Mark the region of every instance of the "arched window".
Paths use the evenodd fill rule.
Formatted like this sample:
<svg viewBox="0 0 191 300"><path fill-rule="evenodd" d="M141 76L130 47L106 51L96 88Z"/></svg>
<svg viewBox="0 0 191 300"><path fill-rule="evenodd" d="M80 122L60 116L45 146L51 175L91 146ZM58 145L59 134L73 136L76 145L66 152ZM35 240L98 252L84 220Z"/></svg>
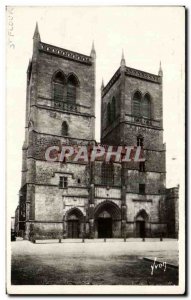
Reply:
<svg viewBox="0 0 191 300"><path fill-rule="evenodd" d="M68 136L68 125L66 121L65 120L62 124L62 136Z"/></svg>
<svg viewBox="0 0 191 300"><path fill-rule="evenodd" d="M108 103L107 108L107 120L108 126L111 122L111 107L110 103Z"/></svg>
<svg viewBox="0 0 191 300"><path fill-rule="evenodd" d="M67 83L67 101L71 103L76 103L77 93L78 80L77 79L72 73L68 78Z"/></svg>
<svg viewBox="0 0 191 300"><path fill-rule="evenodd" d="M149 94L147 93L144 97L142 103L142 116L146 118L150 118L151 116L151 101L150 97L151 98Z"/></svg>
<svg viewBox="0 0 191 300"><path fill-rule="evenodd" d="M141 100L142 96L140 92L137 91L137 93L136 91L133 97L133 115L136 116L140 116L141 112L140 107L141 109Z"/></svg>
<svg viewBox="0 0 191 300"><path fill-rule="evenodd" d="M54 91L53 89L54 94L53 97L55 101L63 101L64 99L64 93L65 81L64 74L62 72L58 71L55 75L53 81L53 87Z"/></svg>
<svg viewBox="0 0 191 300"><path fill-rule="evenodd" d="M109 162L109 163L104 162L102 163L101 172L102 184L107 185L113 185L114 183L114 170L113 163Z"/></svg>
<svg viewBox="0 0 191 300"><path fill-rule="evenodd" d="M111 107L111 122L115 120L116 116L116 104L115 97L112 98Z"/></svg>

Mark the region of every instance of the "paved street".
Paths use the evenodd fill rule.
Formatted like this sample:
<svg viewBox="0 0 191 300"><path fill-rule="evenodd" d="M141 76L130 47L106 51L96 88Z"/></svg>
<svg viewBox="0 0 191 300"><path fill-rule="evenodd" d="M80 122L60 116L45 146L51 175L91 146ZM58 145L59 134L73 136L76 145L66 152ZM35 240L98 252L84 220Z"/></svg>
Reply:
<svg viewBox="0 0 191 300"><path fill-rule="evenodd" d="M113 239L105 242L102 240L85 240L85 244L80 240L62 240L62 244L55 240L43 241L37 241L36 245L28 241L20 241L12 242L12 284L62 284L87 284L130 285L134 284L143 285L173 285L178 283L178 270L167 266L165 272L163 267L154 269L153 275L151 275L151 266L152 262L144 261L143 257L154 259L156 257L158 261L165 262L168 264L178 265L178 242L175 240L165 240L161 242L158 240L147 240L143 242L139 239L127 239L127 241Z"/></svg>

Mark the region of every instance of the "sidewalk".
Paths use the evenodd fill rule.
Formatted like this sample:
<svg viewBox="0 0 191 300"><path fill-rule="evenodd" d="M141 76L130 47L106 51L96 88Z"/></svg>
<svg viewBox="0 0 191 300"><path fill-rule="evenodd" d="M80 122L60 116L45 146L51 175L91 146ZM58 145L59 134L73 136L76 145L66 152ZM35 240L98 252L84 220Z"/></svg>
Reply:
<svg viewBox="0 0 191 300"><path fill-rule="evenodd" d="M84 239L80 238L76 239L70 239L66 238L68 239L61 239L61 243L83 243L81 242L88 243L104 243L102 242L110 243L131 242L166 242L177 241L177 239L167 238L165 238L161 241L160 240L160 238L145 238L145 240L143 241L143 239L141 238L126 238L126 240L123 239L125 238L109 238L103 239L105 238L93 239ZM59 239L41 239L43 240L37 239L35 242L39 244L40 243L44 244L53 243L59 243Z"/></svg>

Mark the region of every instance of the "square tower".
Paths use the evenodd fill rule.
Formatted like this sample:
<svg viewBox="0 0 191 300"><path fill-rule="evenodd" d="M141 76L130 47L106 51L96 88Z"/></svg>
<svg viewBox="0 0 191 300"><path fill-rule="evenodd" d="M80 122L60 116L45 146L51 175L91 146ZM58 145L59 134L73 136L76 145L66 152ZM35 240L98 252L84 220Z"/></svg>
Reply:
<svg viewBox="0 0 191 300"><path fill-rule="evenodd" d="M163 123L162 72L161 65L158 75L151 74L146 72L134 69L126 66L124 56L122 56L121 65L106 86L102 84L101 93L102 100L101 103L101 144L133 146L141 146L144 152L145 162L136 162L134 161L122 163L121 178L123 193L122 201L126 214L127 227L125 230L127 235L134 236L149 235L165 232L165 224L162 224L162 218L160 210L160 206L165 196L165 183L166 179L165 156L166 150L163 141ZM141 221L145 222L145 228L141 227Z"/></svg>
<svg viewBox="0 0 191 300"><path fill-rule="evenodd" d="M65 224L65 216L73 215L84 220L84 216L88 205L89 167L87 164L75 163L70 162L66 163L54 162L47 161L45 155L47 148L51 146L74 145L82 144L86 145L94 143L95 119L95 67L96 53L93 45L90 56L85 55L41 42L37 24L33 40L33 55L28 67L27 78L26 114L25 137L23 148L22 181L20 192L19 204L20 212L20 228L24 233L25 238L51 237L68 235L67 221ZM69 236L82 234L84 227L83 221L80 228L76 227L74 231L70 231ZM73 212L74 205L76 209ZM67 212L71 210L71 214Z"/></svg>

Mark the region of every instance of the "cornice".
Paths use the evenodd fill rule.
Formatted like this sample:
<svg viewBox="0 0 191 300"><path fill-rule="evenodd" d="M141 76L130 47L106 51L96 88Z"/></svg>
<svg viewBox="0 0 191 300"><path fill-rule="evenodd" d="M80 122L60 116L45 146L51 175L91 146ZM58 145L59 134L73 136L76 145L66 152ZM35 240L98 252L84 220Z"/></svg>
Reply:
<svg viewBox="0 0 191 300"><path fill-rule="evenodd" d="M91 65L92 65L92 57L90 56L86 56L86 55L71 51L72 50L68 50L55 46L41 42L39 44L39 50L46 53L53 55L54 55L65 58L66 59L76 61L84 64Z"/></svg>

